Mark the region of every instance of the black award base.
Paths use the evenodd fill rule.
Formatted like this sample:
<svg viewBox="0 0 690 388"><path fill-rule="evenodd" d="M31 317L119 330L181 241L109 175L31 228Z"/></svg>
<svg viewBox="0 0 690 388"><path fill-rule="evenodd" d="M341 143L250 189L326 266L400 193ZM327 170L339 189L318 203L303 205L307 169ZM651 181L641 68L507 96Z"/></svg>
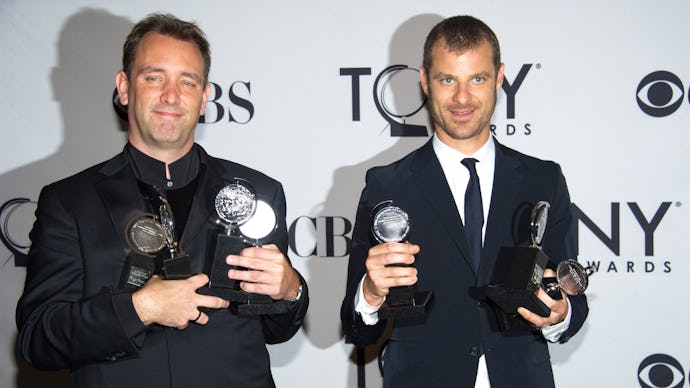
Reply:
<svg viewBox="0 0 690 388"><path fill-rule="evenodd" d="M126 257L125 265L122 272L119 284L121 289L130 290L138 290L149 280L154 273L155 269L155 259L151 257L140 255L135 253L131 253Z"/></svg>
<svg viewBox="0 0 690 388"><path fill-rule="evenodd" d="M525 290L521 290L499 286L489 286L487 289L487 295L490 300L503 311L510 314L517 314L516 312L518 307L523 307L543 317L548 317L550 313L550 309L537 297L535 293Z"/></svg>
<svg viewBox="0 0 690 388"><path fill-rule="evenodd" d="M168 252L163 252L161 273L163 274L166 280L174 280L185 279L191 276L191 264L189 255L182 253L175 254L171 257Z"/></svg>
<svg viewBox="0 0 690 388"><path fill-rule="evenodd" d="M508 330L517 329L534 329L516 312L518 307L523 307L543 317L549 316L551 310L535 296L542 283L543 273L548 261L548 257L541 249L533 247L517 247L509 248L503 247L500 251L490 285L484 289L485 296L494 307L502 310L496 313L500 324L503 320L502 329Z"/></svg>
<svg viewBox="0 0 690 388"><path fill-rule="evenodd" d="M228 255L239 255L242 249L252 246L241 237L237 236L219 235L217 239L214 255L209 272L209 285L199 290L199 293L220 297L232 303L230 309L241 315L251 315L280 314L288 312L291 302L287 301L275 301L268 295L249 293L240 289L239 281L227 277L229 269L246 270L248 268L228 265L225 260Z"/></svg>
<svg viewBox="0 0 690 388"><path fill-rule="evenodd" d="M378 311L378 315L379 319L420 316L427 313L432 303L433 295L432 291L415 291L414 287L410 286L392 287L384 303Z"/></svg>

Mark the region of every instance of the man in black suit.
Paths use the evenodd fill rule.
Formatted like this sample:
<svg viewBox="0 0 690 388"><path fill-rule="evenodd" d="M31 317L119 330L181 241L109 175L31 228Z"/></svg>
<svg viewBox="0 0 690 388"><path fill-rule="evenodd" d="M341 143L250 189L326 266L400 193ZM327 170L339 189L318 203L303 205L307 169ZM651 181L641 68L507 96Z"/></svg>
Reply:
<svg viewBox="0 0 690 388"><path fill-rule="evenodd" d="M129 35L123 49L123 70L117 74L116 83L120 102L127 107L129 126L128 141L122 153L107 161L44 188L39 199L28 262L25 289L17 307L18 347L22 357L39 369L70 369L70 387L274 387L266 344L288 341L297 331L308 308L307 284L286 258L288 241L285 219L285 197L280 183L261 173L241 165L209 156L193 139L196 125L209 96L210 47L203 33L195 24L182 21L171 15L154 14L137 23ZM208 261L213 259L213 237L223 232L215 223L214 199L219 190L238 177L252 183L258 197L271 204L276 212L277 228L263 247L250 247L226 258L227 263L250 270L228 270L228 278L238 280L243 291L265 295L287 307L278 314L251 316L235 315L232 303L218 296L197 292L208 284ZM166 241L179 241L177 253L188 273L177 271L152 276L137 288L121 282L121 274L133 249L128 225L155 211L150 201L154 198L169 204L175 226L166 231Z"/></svg>
<svg viewBox="0 0 690 388"><path fill-rule="evenodd" d="M392 287L416 285L419 290L433 290L434 298L430 310L423 316L394 319L391 336L383 357L384 387L554 387L547 342L565 342L582 327L588 310L584 295L552 299L541 288L536 296L551 310L546 318L520 307L514 317L532 330L500 331L494 311L476 291L490 283L500 247L513 247L527 242L529 221L522 216L539 201L548 201L551 206L542 247L553 265L575 255L575 245L569 195L559 165L521 154L498 143L490 134L490 121L503 80L503 70L498 42L491 28L473 17L459 16L444 20L432 29L425 42L421 81L435 132L432 140L397 162L369 170L358 208L348 272L347 290L342 306L341 317L347 341L359 346L375 343L383 335L388 319L379 319L378 312ZM370 237L371 209L387 199L408 213L411 224L407 243L374 243ZM477 178L481 199L475 219L479 220L475 258L467 231L466 190L473 174ZM414 263L414 267L389 265ZM553 275L552 269L546 269L544 276Z"/></svg>

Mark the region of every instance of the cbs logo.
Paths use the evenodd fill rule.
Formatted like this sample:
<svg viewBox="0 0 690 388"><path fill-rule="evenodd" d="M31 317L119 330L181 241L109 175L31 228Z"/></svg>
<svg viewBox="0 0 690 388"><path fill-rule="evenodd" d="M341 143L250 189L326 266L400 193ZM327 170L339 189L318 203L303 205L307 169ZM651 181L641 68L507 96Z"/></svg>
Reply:
<svg viewBox="0 0 690 388"><path fill-rule="evenodd" d="M640 364L638 370L638 382L642 388L680 388L684 386L685 380L685 373L680 363L672 357L665 354L654 354L645 358Z"/></svg>
<svg viewBox="0 0 690 388"><path fill-rule="evenodd" d="M643 112L654 117L663 117L668 116L675 112L682 104L684 99L684 87L681 80L673 73L666 71L656 71L645 76L638 85L636 95L638 105Z"/></svg>

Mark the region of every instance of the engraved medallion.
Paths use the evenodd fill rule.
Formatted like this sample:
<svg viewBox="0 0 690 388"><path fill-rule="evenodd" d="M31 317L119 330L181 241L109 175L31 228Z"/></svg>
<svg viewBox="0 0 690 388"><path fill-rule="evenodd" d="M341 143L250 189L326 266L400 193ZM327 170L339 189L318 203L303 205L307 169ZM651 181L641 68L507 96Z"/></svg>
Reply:
<svg viewBox="0 0 690 388"><path fill-rule="evenodd" d="M130 220L126 228L126 240L131 250L139 254L153 256L164 248L166 241L164 228L156 219L155 215L151 214L142 214Z"/></svg>
<svg viewBox="0 0 690 388"><path fill-rule="evenodd" d="M551 282L545 285L546 292L557 291L561 289L568 295L574 296L584 293L588 286L589 277L596 271L593 267L584 267L577 260L568 259L559 263L556 270L556 282Z"/></svg>
<svg viewBox="0 0 690 388"><path fill-rule="evenodd" d="M221 219L228 223L228 227L235 227L243 224L254 214L256 207L256 195L252 186L245 180L236 177L235 182L224 187L217 193L215 200L215 208L218 215Z"/></svg>
<svg viewBox="0 0 690 388"><path fill-rule="evenodd" d="M405 211L398 207L393 205L391 201L385 201L375 207L371 226L372 232L377 241L381 243L388 242L401 242L406 239L410 229L409 216Z"/></svg>

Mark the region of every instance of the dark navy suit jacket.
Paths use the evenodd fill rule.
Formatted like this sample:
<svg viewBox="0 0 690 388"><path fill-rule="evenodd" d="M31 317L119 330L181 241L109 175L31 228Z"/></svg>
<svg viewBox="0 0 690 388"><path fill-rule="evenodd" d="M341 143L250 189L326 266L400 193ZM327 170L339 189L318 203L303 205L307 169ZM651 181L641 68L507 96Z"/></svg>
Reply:
<svg viewBox="0 0 690 388"><path fill-rule="evenodd" d="M384 386L393 388L410 387L474 387L479 356L485 355L492 388L514 387L550 387L554 385L547 343L539 331L501 332L495 329L495 316L486 304L474 298L473 288L489 285L499 250L502 246L511 247L529 242L529 213L536 202L544 200L551 204L542 248L554 264L575 255L574 225L566 182L558 165L521 154L496 142L495 173L479 273L475 273L470 257L462 222L440 164L430 141L398 162L369 170L358 208L348 269L347 289L340 313L347 341L360 346L374 343L381 337L388 322L384 320L373 326L366 326L354 309L353 303L358 284L365 273L364 261L371 246L369 214L373 206L384 200L392 200L409 214L411 226L408 240L420 246L421 251L416 257L415 266L418 270L417 289L434 291L434 302L426 317L398 318L395 322L384 357ZM564 343L583 326L588 310L585 296L570 297L572 316L569 328L559 340Z"/></svg>

